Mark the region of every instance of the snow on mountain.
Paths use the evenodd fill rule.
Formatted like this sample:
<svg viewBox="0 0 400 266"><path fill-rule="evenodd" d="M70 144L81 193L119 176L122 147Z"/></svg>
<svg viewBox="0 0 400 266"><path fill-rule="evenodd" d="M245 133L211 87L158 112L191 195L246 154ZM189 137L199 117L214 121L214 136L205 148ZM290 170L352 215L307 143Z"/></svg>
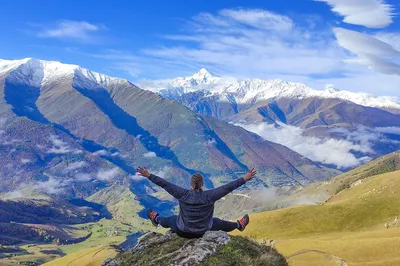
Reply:
<svg viewBox="0 0 400 266"><path fill-rule="evenodd" d="M148 83L142 88L154 91L167 98L176 99L186 93L197 91L203 91L206 96L217 96L219 101L234 102L239 104L260 102L260 101L278 97L296 98L298 99L314 97L327 98L337 98L353 102L360 105L372 107L385 108L393 108L400 109L400 101L397 97L383 96L379 97L364 93L360 93L338 90L330 86L324 90L315 90L303 84L290 82L279 79L268 80L256 79L240 79L229 77L219 77L212 74L203 68L197 73L189 77L179 77L167 82L159 82L154 86Z"/></svg>
<svg viewBox="0 0 400 266"><path fill-rule="evenodd" d="M93 87L98 87L100 86L105 87L109 85L113 82L129 82L122 79L112 77L83 68L77 65L59 63L61 62L41 60L30 58L20 60L0 60L0 75L2 75L12 71L9 78L13 79L13 82L18 82L18 79L22 83L34 86L38 86L55 82L60 82L61 79L66 78L73 78L73 85L75 86L88 88Z"/></svg>

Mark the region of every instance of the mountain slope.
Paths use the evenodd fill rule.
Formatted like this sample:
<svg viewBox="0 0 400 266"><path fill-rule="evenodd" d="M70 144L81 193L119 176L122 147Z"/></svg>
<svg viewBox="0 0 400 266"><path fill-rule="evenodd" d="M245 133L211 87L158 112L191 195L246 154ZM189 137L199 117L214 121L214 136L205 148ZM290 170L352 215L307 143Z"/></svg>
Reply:
<svg viewBox="0 0 400 266"><path fill-rule="evenodd" d="M6 144L2 150L2 173L3 191L15 189L26 183L33 183L43 190L55 187L50 193L56 193L63 189L66 196L88 196L110 184L130 185L133 177L136 185L130 188L137 195L145 194L146 188L151 186L147 181L135 179L135 166L146 165L154 172L163 172L167 178L182 185L188 185L188 175L197 171L205 174L208 188L214 186L213 182L224 183L246 171L246 166L255 164L263 177L259 185L290 185L306 183L330 177L338 172L320 166L282 146L265 141L254 134L245 131L241 128L216 120L212 122L214 129L209 126L202 117L176 102L164 99L158 95L141 89L127 81L110 77L87 70L75 65L66 65L56 62L50 62L33 59L26 59L18 62L1 61L0 84L1 97L0 102L0 115L2 123L2 142ZM270 164L259 159L267 156L271 157ZM242 136L239 143L229 136ZM148 200L139 196L139 200L144 206ZM256 152L246 147L258 147ZM289 153L290 161L285 159ZM49 186L42 186L47 182Z"/></svg>
<svg viewBox="0 0 400 266"><path fill-rule="evenodd" d="M323 263L325 255L338 258L349 265L397 265L400 260L400 255L395 247L400 246L398 216L400 209L397 203L399 199L398 191L400 187L400 170L380 175L368 177L335 195L325 203L320 205L304 205L263 213L255 214L250 217L251 223L243 234L258 239L273 239L278 250L287 256L289 262L298 265L317 265ZM314 253L314 257L306 256Z"/></svg>
<svg viewBox="0 0 400 266"><path fill-rule="evenodd" d="M314 90L302 84L287 82L280 80L269 80L251 79L241 80L233 78L217 77L203 69L191 77L177 78L167 83L148 82L144 88L157 92L163 97L175 100L186 106L197 113L209 115L221 120L234 123L263 136L268 140L277 141L315 160L318 158L296 148L298 138L318 138L308 140L311 142L315 141L326 142L330 139L349 142L355 146L365 146L362 148L348 151L360 162L367 158L376 158L380 156L400 149L400 100L394 97L376 97L360 93L356 93L329 88L323 91ZM276 126L274 132L258 132L267 124ZM291 126L303 133L299 136L291 132ZM275 131L283 136L279 138L274 136ZM323 157L318 161L330 164L333 162L325 162ZM358 166L354 163L351 167ZM351 169L348 167L343 170Z"/></svg>

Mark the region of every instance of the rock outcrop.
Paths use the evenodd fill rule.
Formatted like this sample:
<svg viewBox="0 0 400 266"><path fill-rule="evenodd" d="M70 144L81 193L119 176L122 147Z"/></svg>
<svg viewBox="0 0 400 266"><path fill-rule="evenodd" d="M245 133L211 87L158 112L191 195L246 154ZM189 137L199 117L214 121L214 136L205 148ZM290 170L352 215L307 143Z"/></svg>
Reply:
<svg viewBox="0 0 400 266"><path fill-rule="evenodd" d="M119 254L115 259L111 259L104 262L102 266L152 265L156 266L183 265L243 265L284 266L288 265L284 257L273 248L259 244L250 239L236 236L228 236L224 231L213 232L209 231L202 238L196 239L188 239L182 238L171 232L164 235L156 233L150 233L144 236L140 241L137 246L127 252Z"/></svg>

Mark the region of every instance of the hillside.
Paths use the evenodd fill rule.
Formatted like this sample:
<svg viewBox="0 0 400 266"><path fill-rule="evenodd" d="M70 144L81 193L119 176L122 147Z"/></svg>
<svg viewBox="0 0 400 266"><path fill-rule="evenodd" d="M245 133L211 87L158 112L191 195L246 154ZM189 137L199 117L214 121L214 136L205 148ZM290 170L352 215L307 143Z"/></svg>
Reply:
<svg viewBox="0 0 400 266"><path fill-rule="evenodd" d="M400 171L396 171L365 178L333 196L325 203L318 205L305 205L251 215L251 222L244 235L257 239L273 239L279 251L286 256L295 255L288 261L297 265L318 265L317 261L322 259L320 254L325 253L344 261L349 265L365 265L368 261L368 265L387 265L391 263L400 263L400 255L397 250L392 248L400 243L400 238L397 237L400 229L398 219L400 208L397 203L400 199L399 193L400 187Z"/></svg>
<svg viewBox="0 0 400 266"><path fill-rule="evenodd" d="M370 95L345 91L341 91L331 88L322 91L312 89L303 84L288 82L281 80L242 79L215 76L204 69L192 76L176 78L169 82L147 82L144 88L158 93L165 98L175 100L200 114L204 114L215 117L220 120L234 123L263 136L267 139L284 144L293 150L295 146L284 138L296 137L292 135L279 138L274 137L274 133L259 133L263 125L276 125L276 132L287 127L294 127L305 136L318 138L321 143L329 139L336 140L350 141L355 145L363 146L352 152L358 158L368 157L375 158L399 149L400 101L394 97L377 97ZM307 156L301 149L295 150ZM284 131L279 134L293 133ZM265 131L272 130L268 127ZM352 167L348 167L344 170L348 170Z"/></svg>
<svg viewBox="0 0 400 266"><path fill-rule="evenodd" d="M320 182L296 189L296 191L291 191L292 197L297 197L306 196L312 198L319 203L329 199L332 196L347 188L351 187L353 183L361 182L366 178L377 175L400 170L400 151L396 151L396 152L383 156L354 169L323 182Z"/></svg>
<svg viewBox="0 0 400 266"><path fill-rule="evenodd" d="M326 181L318 182L304 186L292 187L285 187L281 188L245 190L238 193L232 193L223 198L222 200L216 203L215 213L220 216L232 219L242 216L247 213L255 213L269 211L302 204L311 204L313 205L322 203L330 199L330 198L344 189L351 187L352 184L356 184L360 182L365 178L381 174L400 170L400 150L399 151L380 157L361 166L332 178Z"/></svg>
<svg viewBox="0 0 400 266"><path fill-rule="evenodd" d="M332 177L339 172L317 164L285 147L264 140L260 137L241 128L213 118L199 115L176 102L164 99L157 94L143 90L125 80L109 77L77 66L33 59L14 61L0 61L2 65L0 76L0 113L2 136L1 163L0 172L2 185L0 192L8 192L25 188L30 184L39 190L52 194L58 194L62 191L67 198L73 197L84 198L112 184L132 186L134 194L140 194L152 185L136 177L134 168L138 165L146 165L152 170L181 185L188 185L187 176L197 171L212 179L206 178L207 188L227 182L247 169L247 165L256 166L261 176L258 187L303 184ZM143 205L146 200L139 198Z"/></svg>

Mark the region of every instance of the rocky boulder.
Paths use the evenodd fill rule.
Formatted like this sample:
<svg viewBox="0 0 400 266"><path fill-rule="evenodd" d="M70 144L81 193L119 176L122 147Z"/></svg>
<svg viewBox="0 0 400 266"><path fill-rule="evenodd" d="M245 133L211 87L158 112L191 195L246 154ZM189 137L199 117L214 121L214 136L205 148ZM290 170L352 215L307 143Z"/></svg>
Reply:
<svg viewBox="0 0 400 266"><path fill-rule="evenodd" d="M261 245L250 239L236 236L228 236L224 231L213 232L209 231L202 238L196 239L188 239L182 238L171 232L164 235L156 233L148 233L141 239L137 246L127 252L117 255L115 259L111 259L104 262L102 266L145 265L163 266L172 265L205 265L209 266L216 265L221 266L225 265L284 266L288 265L284 257L273 248L268 246Z"/></svg>

